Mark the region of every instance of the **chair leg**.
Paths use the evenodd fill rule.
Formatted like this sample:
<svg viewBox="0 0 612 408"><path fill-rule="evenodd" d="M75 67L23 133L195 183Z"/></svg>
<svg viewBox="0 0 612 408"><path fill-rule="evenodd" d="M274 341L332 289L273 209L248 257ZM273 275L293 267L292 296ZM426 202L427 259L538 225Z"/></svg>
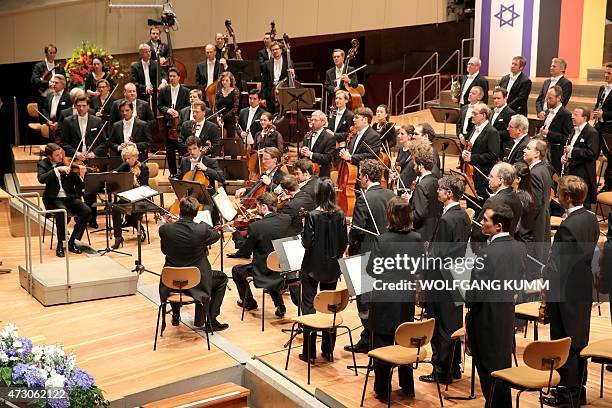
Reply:
<svg viewBox="0 0 612 408"><path fill-rule="evenodd" d="M162 322L161 326L160 337L163 337L163 333L166 327L166 303L162 303L161 307L162 306L163 307L162 312Z"/></svg>
<svg viewBox="0 0 612 408"><path fill-rule="evenodd" d="M529 321L527 320L525 320L524 339L525 338L527 337L527 333L529 325Z"/></svg>
<svg viewBox="0 0 612 408"><path fill-rule="evenodd" d="M295 321L292 326L291 331L288 348L286 361L285 370L289 369L288 368L289 359L292 345L292 339L293 341L295 327L297 323Z"/></svg>
<svg viewBox="0 0 612 408"><path fill-rule="evenodd" d="M443 408L443 401L438 377L437 372L432 362L431 365L432 363L433 372L436 383L438 394L441 408L442 406Z"/></svg>
<svg viewBox="0 0 612 408"><path fill-rule="evenodd" d="M536 321L534 321L534 341L537 341L539 336L538 335L538 322Z"/></svg>
<svg viewBox="0 0 612 408"><path fill-rule="evenodd" d="M603 362L601 365L600 385L600 394L599 398L603 398L603 387L604 373L604 369L605 365ZM582 391L582 386L580 388Z"/></svg>
<svg viewBox="0 0 612 408"><path fill-rule="evenodd" d="M518 362L516 352L516 339L517 338L513 337L513 348L512 352L514 360L515 366L518 367Z"/></svg>
<svg viewBox="0 0 612 408"><path fill-rule="evenodd" d="M519 390L516 396L516 408L520 408L520 396L523 391L521 390Z"/></svg>
<svg viewBox="0 0 612 408"><path fill-rule="evenodd" d="M156 347L158 335L160 319L162 306L160 305L158 309L158 313L157 320L155 336L154 345L154 349L152 350L156 351Z"/></svg>
<svg viewBox="0 0 612 408"><path fill-rule="evenodd" d="M371 371L371 369L373 361L372 357L370 357L368 363L364 385L362 393L361 404L360 402L360 407L363 407L364 400L370 371Z"/></svg>
<svg viewBox="0 0 612 408"><path fill-rule="evenodd" d="M52 217L52 228L51 235L50 246L50 250L54 249L53 248L53 242L55 230L55 217Z"/></svg>
<svg viewBox="0 0 612 408"><path fill-rule="evenodd" d="M244 319L245 307L246 301L246 297L245 295L243 300L242 298L242 308L241 321L245 320ZM248 282L247 285L248 287Z"/></svg>
<svg viewBox="0 0 612 408"><path fill-rule="evenodd" d="M329 340L330 348L333 342L333 332L332 334L333 329L329 329L331 330L328 330ZM330 358L331 356L330 362L332 362L334 361L333 352L333 348L332 346L330 353Z"/></svg>
<svg viewBox="0 0 612 408"><path fill-rule="evenodd" d="M540 408L544 408L543 401L542 402L543 396L543 394L541 390L539 392L539 398Z"/></svg>
<svg viewBox="0 0 612 408"><path fill-rule="evenodd" d="M582 387L583 389L582 384L584 383L584 379L588 366L588 359L586 359L584 364L583 369L581 373L581 379L580 384L581 384L578 395L578 401L582 400L581 399ZM603 374L603 364L602 366L602 376ZM601 397L601 391L600 393L600 399Z"/></svg>
<svg viewBox="0 0 612 408"><path fill-rule="evenodd" d="M571 392L568 388L567 390L568 395L570 402L570 407L573 408L574 408L574 406L573 397ZM579 408L580 403L578 400L578 406Z"/></svg>
<svg viewBox="0 0 612 408"><path fill-rule="evenodd" d="M262 301L261 320L261 331L264 332L265 328L264 329L264 324L265 306L265 290L262 290Z"/></svg>
<svg viewBox="0 0 612 408"><path fill-rule="evenodd" d="M316 337L317 332L315 330L311 330L308 335L307 352L307 362L308 366L307 375L307 384L310 384L311 362L311 340L313 333ZM316 338L315 336L315 340L316 342Z"/></svg>
<svg viewBox="0 0 612 408"><path fill-rule="evenodd" d="M358 376L356 361L354 349L353 345L352 334L350 328L347 326L336 326L339 328L346 328L349 336L349 341L350 341L352 357L353 361L353 365L355 374L355 376Z"/></svg>
<svg viewBox="0 0 612 408"><path fill-rule="evenodd" d="M89 231L87 227L87 225L85 229L85 230L89 246L91 246L91 243Z"/></svg>
<svg viewBox="0 0 612 408"><path fill-rule="evenodd" d="M147 239L148 244L150 244L150 235L149 230L148 217L146 211L144 215L145 217L145 223L146 227Z"/></svg>
<svg viewBox="0 0 612 408"><path fill-rule="evenodd" d="M391 366L389 373L388 380L387 399L387 407L390 408L391 404L391 394L392 388L391 384L392 382L392 378L394 367L395 366Z"/></svg>

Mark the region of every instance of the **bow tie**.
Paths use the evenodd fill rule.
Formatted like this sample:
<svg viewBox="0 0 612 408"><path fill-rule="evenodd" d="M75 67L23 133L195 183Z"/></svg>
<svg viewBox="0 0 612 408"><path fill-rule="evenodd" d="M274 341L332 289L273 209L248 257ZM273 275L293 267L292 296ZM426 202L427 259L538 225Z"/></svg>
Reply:
<svg viewBox="0 0 612 408"><path fill-rule="evenodd" d="M606 85L604 89L605 89L606 92L612 90L612 84L607 84L609 85Z"/></svg>
<svg viewBox="0 0 612 408"><path fill-rule="evenodd" d="M476 78L475 77L475 75L468 75L467 78L472 79Z"/></svg>
<svg viewBox="0 0 612 408"><path fill-rule="evenodd" d="M574 131L578 133L579 131L580 133L580 128L581 127L578 126L574 127Z"/></svg>

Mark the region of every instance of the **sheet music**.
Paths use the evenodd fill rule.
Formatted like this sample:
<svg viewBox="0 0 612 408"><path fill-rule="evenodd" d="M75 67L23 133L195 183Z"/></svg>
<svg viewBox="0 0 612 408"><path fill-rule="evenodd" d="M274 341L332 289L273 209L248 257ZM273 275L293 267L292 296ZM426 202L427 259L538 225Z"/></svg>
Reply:
<svg viewBox="0 0 612 408"><path fill-rule="evenodd" d="M346 282L349 293L352 296L365 294L372 291L374 279L366 273L366 267L370 256L370 252L367 253L338 259L341 270Z"/></svg>
<svg viewBox="0 0 612 408"><path fill-rule="evenodd" d="M133 189L122 192L117 194L119 197L130 202L135 202L153 197L160 194L157 190L145 185L146 186L141 186Z"/></svg>
<svg viewBox="0 0 612 408"><path fill-rule="evenodd" d="M226 221L230 221L234 219L237 214L237 210L233 205L226 192L223 187L219 187L216 193L212 198L223 219Z"/></svg>
<svg viewBox="0 0 612 408"><path fill-rule="evenodd" d="M199 211L194 219L194 223L199 223L203 222L210 226L211 228L215 224L213 224L211 212L208 210L202 210L204 211Z"/></svg>
<svg viewBox="0 0 612 408"><path fill-rule="evenodd" d="M296 236L278 239L272 241L273 246L277 254L281 268L285 271L295 271L300 270L304 256L305 250L301 243L301 236Z"/></svg>

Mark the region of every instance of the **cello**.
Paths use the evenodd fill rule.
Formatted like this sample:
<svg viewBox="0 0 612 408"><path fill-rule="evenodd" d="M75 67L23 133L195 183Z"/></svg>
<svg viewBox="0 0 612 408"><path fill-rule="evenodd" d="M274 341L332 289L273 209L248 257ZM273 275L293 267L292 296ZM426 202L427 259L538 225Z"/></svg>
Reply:
<svg viewBox="0 0 612 408"><path fill-rule="evenodd" d="M357 181L358 171L358 167L343 159L340 164L338 172L337 191L337 204L343 211L347 217L352 217L356 200L355 189L355 185ZM353 137L358 133L356 129L353 125L350 129L346 142L348 146Z"/></svg>
<svg viewBox="0 0 612 408"><path fill-rule="evenodd" d="M358 84L358 86L354 88L350 86L350 81L347 77L347 79L343 80L345 90L349 93L349 99L348 106L350 110L354 110L359 107L363 107L364 105L362 98L365 94L365 89L362 84ZM343 75L348 74L348 68L350 60L354 59L357 54L359 46L359 41L356 39L351 39L351 47L347 55L342 73Z"/></svg>
<svg viewBox="0 0 612 408"><path fill-rule="evenodd" d="M187 181L197 182L201 184L204 188L209 188L210 182L208 178L203 171L194 166L194 169L187 172L183 175L182 180ZM169 211L171 214L178 215L180 214L180 200L177 196L177 198L170 208ZM201 153L198 159L198 163L202 163L202 158L204 157L211 146L210 141L207 141L207 146L201 149Z"/></svg>

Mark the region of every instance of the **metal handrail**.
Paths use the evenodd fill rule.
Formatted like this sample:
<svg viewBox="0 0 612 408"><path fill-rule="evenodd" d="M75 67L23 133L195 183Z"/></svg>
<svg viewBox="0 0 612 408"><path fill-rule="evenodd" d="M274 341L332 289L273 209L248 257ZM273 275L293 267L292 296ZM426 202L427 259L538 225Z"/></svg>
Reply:
<svg viewBox="0 0 612 408"><path fill-rule="evenodd" d="M466 57L465 54L465 44L474 42L474 38L470 38L465 38L461 40L461 70L457 73L461 75L462 75L464 74L465 64L462 63L467 59L468 61L470 57L471 59L471 56Z"/></svg>
<svg viewBox="0 0 612 408"><path fill-rule="evenodd" d="M417 80L420 84L419 89L423 89L423 77L417 77L415 78L411 78L403 80L402 87L402 109L400 114L404 114L406 110L414 107L418 107L420 111L423 106L423 95L420 91L415 100L408 105L406 105L406 89L409 84ZM419 103L415 104L414 101L419 99ZM397 99L397 93L396 96ZM396 114L397 116L397 111Z"/></svg>
<svg viewBox="0 0 612 408"><path fill-rule="evenodd" d="M393 104L392 106L393 100L393 94L392 81L389 81L388 92L388 101L387 105L389 114L391 111L392 113Z"/></svg>
<svg viewBox="0 0 612 408"><path fill-rule="evenodd" d="M423 97L423 107L425 107L428 102L432 102L440 99L441 83L441 78L440 73L433 73L435 74L423 75L423 86L421 90ZM430 100L425 100L425 93L432 85L436 85L436 90L434 98ZM430 78L434 78L426 87L425 85L426 81Z"/></svg>
<svg viewBox="0 0 612 408"><path fill-rule="evenodd" d="M411 77L412 78L413 78L417 77L420 73L431 60L435 58L435 68L434 72L438 72L439 54L437 51L433 53L432 54Z"/></svg>

